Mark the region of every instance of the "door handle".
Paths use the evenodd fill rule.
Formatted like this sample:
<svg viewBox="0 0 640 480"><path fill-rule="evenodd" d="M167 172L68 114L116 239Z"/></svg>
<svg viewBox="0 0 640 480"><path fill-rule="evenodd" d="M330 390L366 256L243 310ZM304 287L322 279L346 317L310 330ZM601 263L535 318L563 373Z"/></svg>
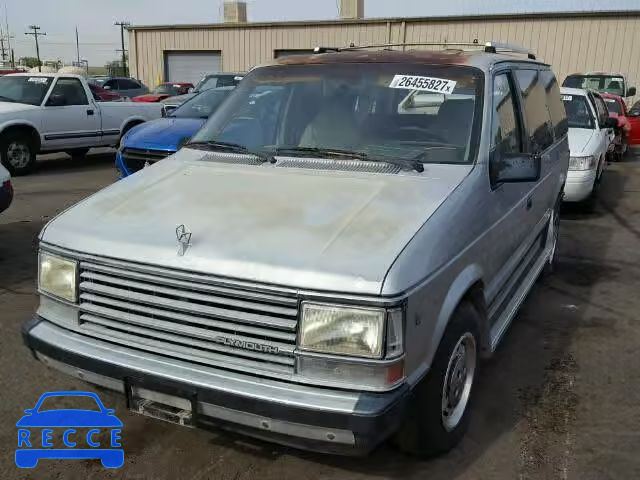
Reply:
<svg viewBox="0 0 640 480"><path fill-rule="evenodd" d="M92 109L88 109L87 111L87 115L90 116L94 115L94 110Z"/></svg>
<svg viewBox="0 0 640 480"><path fill-rule="evenodd" d="M532 197L528 197L526 203L526 208L527 210L531 210L533 203Z"/></svg>

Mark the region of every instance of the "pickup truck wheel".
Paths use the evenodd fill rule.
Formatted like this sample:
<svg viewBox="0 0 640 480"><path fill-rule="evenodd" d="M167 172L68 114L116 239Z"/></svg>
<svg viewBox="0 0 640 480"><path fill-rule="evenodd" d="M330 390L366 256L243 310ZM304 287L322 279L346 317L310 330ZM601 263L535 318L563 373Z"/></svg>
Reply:
<svg viewBox="0 0 640 480"><path fill-rule="evenodd" d="M478 366L479 315L469 302L463 302L457 308L445 332L437 351L429 373L414 389L413 396L404 423L394 438L394 443L404 452L423 457L446 453L458 444L468 427L473 384L477 376Z"/></svg>
<svg viewBox="0 0 640 480"><path fill-rule="evenodd" d="M78 148L80 149L75 149L66 151L67 154L72 157L73 160L83 160L89 151L89 148Z"/></svg>
<svg viewBox="0 0 640 480"><path fill-rule="evenodd" d="M2 163L13 176L25 175L31 172L35 166L36 158L36 151L29 135L24 133L17 132L8 134L2 141L0 146L1 150Z"/></svg>

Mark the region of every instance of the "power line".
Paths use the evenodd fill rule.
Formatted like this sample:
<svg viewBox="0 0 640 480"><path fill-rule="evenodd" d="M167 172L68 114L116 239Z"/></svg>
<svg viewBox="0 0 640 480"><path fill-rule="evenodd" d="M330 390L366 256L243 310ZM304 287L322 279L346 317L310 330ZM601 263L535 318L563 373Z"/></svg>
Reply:
<svg viewBox="0 0 640 480"><path fill-rule="evenodd" d="M37 25L30 25L28 28L34 31L30 32L25 32L25 35L32 35L35 40L36 49L36 53L38 64L38 69L41 73L41 65L39 49L38 36L46 36L46 32L40 32L41 27Z"/></svg>
<svg viewBox="0 0 640 480"><path fill-rule="evenodd" d="M121 40L122 63L123 76L127 76L126 55L125 45L124 40L124 28L130 25L130 22L120 21L118 22L114 22L114 25L120 26Z"/></svg>

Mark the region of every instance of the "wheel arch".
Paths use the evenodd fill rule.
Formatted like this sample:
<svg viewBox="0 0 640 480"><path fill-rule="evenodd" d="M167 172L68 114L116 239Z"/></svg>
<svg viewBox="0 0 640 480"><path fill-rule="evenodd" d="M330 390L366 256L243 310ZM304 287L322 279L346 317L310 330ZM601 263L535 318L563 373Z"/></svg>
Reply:
<svg viewBox="0 0 640 480"><path fill-rule="evenodd" d="M441 341L445 331L459 305L466 301L470 303L478 315L479 321L478 330L480 333L479 344L480 342L480 351L483 356L488 356L491 350L490 345L490 327L486 305L484 277L482 268L476 264L472 264L463 269L451 284L439 313L435 330L434 329L432 352L436 351Z"/></svg>
<svg viewBox="0 0 640 480"><path fill-rule="evenodd" d="M33 124L26 122L14 122L16 123L5 124L0 127L0 140L4 139L5 136L11 133L18 132L22 132L26 133L30 135L36 147L36 152L40 151L41 145L41 137L39 132L37 128Z"/></svg>
<svg viewBox="0 0 640 480"><path fill-rule="evenodd" d="M135 117L130 117L125 120L122 125L120 130L122 138L130 129L147 121L148 120L141 116L133 116Z"/></svg>

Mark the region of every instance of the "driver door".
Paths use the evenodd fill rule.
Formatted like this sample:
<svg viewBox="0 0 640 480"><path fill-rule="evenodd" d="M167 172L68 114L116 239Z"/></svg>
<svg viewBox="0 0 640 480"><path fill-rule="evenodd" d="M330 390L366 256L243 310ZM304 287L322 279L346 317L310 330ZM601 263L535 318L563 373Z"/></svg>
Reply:
<svg viewBox="0 0 640 480"><path fill-rule="evenodd" d="M65 150L74 148L91 147L98 143L101 135L100 128L100 114L92 98L88 98L84 87L80 79L59 77L45 102L42 112L42 127L46 150L52 150L58 148Z"/></svg>

